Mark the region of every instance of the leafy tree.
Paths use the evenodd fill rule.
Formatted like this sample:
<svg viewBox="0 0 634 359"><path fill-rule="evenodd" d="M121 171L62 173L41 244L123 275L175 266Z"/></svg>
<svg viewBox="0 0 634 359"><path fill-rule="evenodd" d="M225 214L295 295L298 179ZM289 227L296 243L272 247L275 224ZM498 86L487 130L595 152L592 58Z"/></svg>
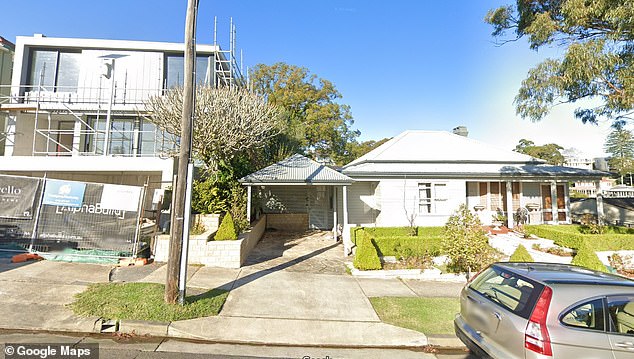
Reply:
<svg viewBox="0 0 634 359"><path fill-rule="evenodd" d="M443 248L449 256L450 262L450 267L457 271L462 271L470 274L473 271L479 270L494 261L495 255L494 251L488 244L488 239L477 216L471 212L465 204L461 204L454 214L450 217L444 228L445 232L445 237L442 243Z"/></svg>
<svg viewBox="0 0 634 359"><path fill-rule="evenodd" d="M211 169L216 170L220 163L229 163L238 155L250 150L260 149L267 145L269 140L280 131L280 111L266 101L263 97L245 89L217 88L203 86L197 88L196 93L192 146L195 155ZM180 138L180 126L183 96L183 89L178 87L168 90L166 94L150 97L146 104L146 109L150 113L149 118L159 128Z"/></svg>
<svg viewBox="0 0 634 359"><path fill-rule="evenodd" d="M599 100L600 106L575 109L575 116L585 123L597 123L597 118L603 116L619 122L631 117L634 107L634 7L631 0L517 0L515 5L503 6L488 12L485 19L494 29L492 35L499 38L504 37L510 30L514 35L502 42L514 41L526 37L531 49L537 50L545 46L554 44L566 48L565 54L559 59L548 59L529 71L528 77L524 80L515 101L517 114L538 122L558 103L573 103L579 100L594 98Z"/></svg>
<svg viewBox="0 0 634 359"><path fill-rule="evenodd" d="M349 152L348 150L349 155L347 159L346 158L346 163L351 161L362 156L380 146L392 138L384 138L377 141L371 140L360 142L354 141L349 144Z"/></svg>
<svg viewBox="0 0 634 359"><path fill-rule="evenodd" d="M250 78L254 91L265 96L271 104L283 109L285 122L281 134L276 137L268 154L272 162L295 152L303 153L312 157L330 159L337 163L341 163L348 155L348 143L354 141L360 132L351 129L353 122L349 106L337 102L342 96L332 82L318 77L305 68L279 62L272 65L258 64L250 73Z"/></svg>
<svg viewBox="0 0 634 359"><path fill-rule="evenodd" d="M611 155L609 162L609 167L621 175L621 183L623 183L623 176L634 171L634 135L631 131L626 129L622 126L615 126L612 131L607 137L604 146L605 152Z"/></svg>
<svg viewBox="0 0 634 359"><path fill-rule="evenodd" d="M562 165L565 159L561 151L563 147L553 143L543 145L539 146L534 144L534 142L526 139L521 139L516 147L514 151L528 155L537 158L542 159L553 165Z"/></svg>

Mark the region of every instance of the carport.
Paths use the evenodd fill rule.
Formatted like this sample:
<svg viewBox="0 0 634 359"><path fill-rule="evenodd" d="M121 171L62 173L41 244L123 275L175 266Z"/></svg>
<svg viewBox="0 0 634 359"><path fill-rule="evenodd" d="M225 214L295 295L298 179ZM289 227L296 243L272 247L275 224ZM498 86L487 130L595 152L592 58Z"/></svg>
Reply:
<svg viewBox="0 0 634 359"><path fill-rule="evenodd" d="M321 164L299 154L295 154L283 160L244 177L238 181L247 188L247 216L250 221L253 216L258 217L263 214L267 214L267 228L272 228L280 230L306 230L311 229L332 230L334 239L337 239L339 226L348 223L347 188L353 182L351 178L325 165Z"/></svg>

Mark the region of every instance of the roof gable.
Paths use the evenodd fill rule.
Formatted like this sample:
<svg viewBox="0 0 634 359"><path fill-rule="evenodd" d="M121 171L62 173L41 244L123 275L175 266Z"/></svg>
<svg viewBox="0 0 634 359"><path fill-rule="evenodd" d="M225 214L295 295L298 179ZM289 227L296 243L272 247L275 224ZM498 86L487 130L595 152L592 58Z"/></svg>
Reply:
<svg viewBox="0 0 634 359"><path fill-rule="evenodd" d="M338 184L349 184L353 182L351 178L325 165L316 162L304 156L298 154L294 154L288 158L241 178L239 181L244 184Z"/></svg>

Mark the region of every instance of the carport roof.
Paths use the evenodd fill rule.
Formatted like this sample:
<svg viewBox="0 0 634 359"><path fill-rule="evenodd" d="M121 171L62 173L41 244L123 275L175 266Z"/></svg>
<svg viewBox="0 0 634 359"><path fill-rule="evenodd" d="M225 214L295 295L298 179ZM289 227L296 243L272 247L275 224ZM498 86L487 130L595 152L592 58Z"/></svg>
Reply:
<svg viewBox="0 0 634 359"><path fill-rule="evenodd" d="M239 182L245 185L350 185L353 181L351 178L325 165L319 163L299 154L295 154L281 161L241 178Z"/></svg>

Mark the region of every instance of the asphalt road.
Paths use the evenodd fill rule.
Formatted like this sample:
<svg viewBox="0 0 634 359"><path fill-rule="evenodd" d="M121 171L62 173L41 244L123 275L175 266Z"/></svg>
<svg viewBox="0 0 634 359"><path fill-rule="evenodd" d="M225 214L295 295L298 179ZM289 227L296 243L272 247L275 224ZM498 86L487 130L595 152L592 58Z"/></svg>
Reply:
<svg viewBox="0 0 634 359"><path fill-rule="evenodd" d="M205 343L156 338L125 338L100 335L94 336L76 336L64 334L34 333L1 331L0 336L0 351L3 357L9 359L17 359L22 357L15 354L7 356L6 348L10 346L16 347L20 345L27 347L36 344L62 344L80 348L84 347L88 344L99 344L99 359L109 359L182 358L186 359L209 358L226 359L249 358L279 358L324 359L347 358L356 359L389 358L452 359L477 359L477 357L461 351L437 353L426 353L422 351L405 349L327 348L242 345L214 343ZM93 359L97 356L91 356L83 359Z"/></svg>

